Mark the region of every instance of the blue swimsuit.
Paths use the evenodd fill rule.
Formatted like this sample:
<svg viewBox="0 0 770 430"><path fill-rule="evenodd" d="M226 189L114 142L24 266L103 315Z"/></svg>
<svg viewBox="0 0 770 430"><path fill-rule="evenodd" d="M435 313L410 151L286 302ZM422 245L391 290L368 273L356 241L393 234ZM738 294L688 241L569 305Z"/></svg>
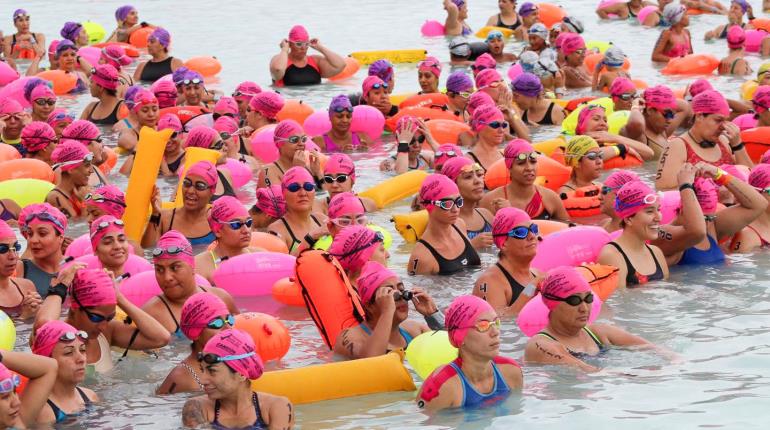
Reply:
<svg viewBox="0 0 770 430"><path fill-rule="evenodd" d="M405 330L403 328L399 327L399 331L404 339L407 347L413 339L411 335ZM360 326L364 332L368 335L371 335L371 330L363 323L361 323Z"/></svg>
<svg viewBox="0 0 770 430"><path fill-rule="evenodd" d="M462 407L473 407L493 403L506 396L511 392L510 388L500 372L496 364L492 361L492 366L495 379L492 391L486 394L479 393L476 389L466 378L457 362L454 361L448 364L455 370L461 381L463 386L463 396Z"/></svg>
<svg viewBox="0 0 770 430"><path fill-rule="evenodd" d="M60 423L66 421L71 418L74 418L82 412L68 414L63 411L54 403L50 399L46 402L51 408L55 416L56 423ZM85 410L88 410L92 402L81 388L76 386L75 388L83 400L85 404Z"/></svg>
<svg viewBox="0 0 770 430"><path fill-rule="evenodd" d="M711 264L722 263L725 259L725 255L719 246L716 240L709 235L707 235L710 246L708 250L701 250L694 247L691 247L685 250L678 264L680 265L699 264Z"/></svg>

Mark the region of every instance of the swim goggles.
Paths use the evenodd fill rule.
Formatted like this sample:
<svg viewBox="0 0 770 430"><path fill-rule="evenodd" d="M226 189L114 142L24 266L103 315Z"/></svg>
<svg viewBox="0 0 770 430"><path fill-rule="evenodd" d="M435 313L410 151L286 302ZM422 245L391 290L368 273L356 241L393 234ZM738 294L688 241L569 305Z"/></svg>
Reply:
<svg viewBox="0 0 770 430"><path fill-rule="evenodd" d="M183 181L183 186L184 188L188 188L194 185L195 189L198 191L204 191L210 188L208 184L202 181L195 181L193 184L193 181L187 178L186 177Z"/></svg>
<svg viewBox="0 0 770 430"><path fill-rule="evenodd" d="M582 303L591 304L594 300L594 296L591 292L584 298L577 295L571 295L565 298L560 297L547 293L543 293L543 298L555 301L565 302L571 306L578 306Z"/></svg>
<svg viewBox="0 0 770 430"><path fill-rule="evenodd" d="M220 224L227 225L232 229L236 231L241 229L244 225L245 226L250 229L253 224L253 218L248 218L242 221L240 220L229 221L227 222L219 221L215 221Z"/></svg>
<svg viewBox="0 0 770 430"><path fill-rule="evenodd" d="M290 144L297 144L301 142L303 143L307 142L308 138L305 134L301 136L291 136L288 138L276 138L276 140L292 143Z"/></svg>
<svg viewBox="0 0 770 430"><path fill-rule="evenodd" d="M460 170L460 173L472 173L474 172L483 174L483 169L479 163L474 163L472 164L463 166Z"/></svg>
<svg viewBox="0 0 770 430"><path fill-rule="evenodd" d="M459 156L455 150L441 151L439 150L434 153L436 159L437 158L444 156L450 157L450 158Z"/></svg>
<svg viewBox="0 0 770 430"><path fill-rule="evenodd" d="M223 362L239 360L253 356L257 353L253 351L247 353L236 355L219 356L215 354L209 353L205 353L199 352L197 357L199 362L204 362L207 364L211 365Z"/></svg>
<svg viewBox="0 0 770 430"><path fill-rule="evenodd" d="M202 80L198 78L193 78L195 79L186 79L182 81L182 84L187 85L196 84L200 84L203 82Z"/></svg>
<svg viewBox="0 0 770 430"><path fill-rule="evenodd" d="M17 241L15 243L11 245L5 244L0 244L0 255L7 254L10 250L14 250L16 253L20 252L21 248L22 248L21 244Z"/></svg>
<svg viewBox="0 0 770 430"><path fill-rule="evenodd" d="M638 95L635 93L625 93L617 95L614 96L624 101L629 101L638 98Z"/></svg>
<svg viewBox="0 0 770 430"><path fill-rule="evenodd" d="M42 221L51 222L62 230L66 230L64 226L56 217L47 212L39 212L37 213L28 214L25 218L25 223L28 224L36 218Z"/></svg>
<svg viewBox="0 0 770 430"><path fill-rule="evenodd" d="M372 246L379 242L384 242L384 237L383 233L376 230L374 238L370 242L343 254L330 254L339 259L345 258L355 254Z"/></svg>
<svg viewBox="0 0 770 430"><path fill-rule="evenodd" d="M383 88L386 89L388 88L388 84L386 83L374 83L371 88L374 89L379 89Z"/></svg>
<svg viewBox="0 0 770 430"><path fill-rule="evenodd" d="M114 225L123 228L125 224L124 223L121 219L116 219L112 221L103 221L99 223L96 227L96 231L91 237L95 236L98 232L107 228L111 225Z"/></svg>
<svg viewBox="0 0 770 430"><path fill-rule="evenodd" d="M504 121L495 121L489 122L479 121L479 124L486 125L493 129L504 128L508 128L509 124L508 122Z"/></svg>
<svg viewBox="0 0 770 430"><path fill-rule="evenodd" d="M94 193L89 193L85 196L84 200L88 201L92 201L97 203L101 203L106 202L113 203L125 208L126 204L122 202L115 200L109 199L101 195Z"/></svg>
<svg viewBox="0 0 770 430"><path fill-rule="evenodd" d="M515 227L509 231L505 233L500 233L492 235L495 237L502 237L506 236L521 240L526 239L530 232L536 236L539 234L539 228L537 224L534 223L529 226L521 226Z"/></svg>
<svg viewBox="0 0 770 430"><path fill-rule="evenodd" d="M293 193L297 192L301 189L303 189L307 192L315 191L315 184L311 182L305 182L301 184L297 182L293 182L285 186L288 191Z"/></svg>
<svg viewBox="0 0 770 430"><path fill-rule="evenodd" d="M54 166L57 167L62 167L67 166L78 165L92 162L95 156L91 153L89 153L82 158L84 159L78 160L73 160L55 164Z"/></svg>
<svg viewBox="0 0 770 430"><path fill-rule="evenodd" d="M34 100L35 101L33 102L39 106L44 106L46 105L51 106L55 106L58 100L54 99L48 99L41 98Z"/></svg>
<svg viewBox="0 0 770 430"><path fill-rule="evenodd" d="M366 214L356 215L355 219L349 216L345 216L333 219L331 219L332 223L338 226L343 228L355 224L365 226L368 222L368 218Z"/></svg>
<svg viewBox="0 0 770 430"><path fill-rule="evenodd" d="M348 112L352 114L353 112L353 108L351 107L335 107L335 108L331 110L336 113Z"/></svg>
<svg viewBox="0 0 770 430"><path fill-rule="evenodd" d="M167 248L161 248L159 247L152 250L151 254L153 258L158 258L164 254L172 256L184 253L185 254L192 255L192 252L188 250L186 246L181 247L177 246L171 246Z"/></svg>
<svg viewBox="0 0 770 430"><path fill-rule="evenodd" d="M430 201L430 200L423 201L424 204L431 204L442 209L446 211L450 210L456 206L458 209L463 207L464 203L464 199L461 197L454 199L449 199L449 198Z"/></svg>
<svg viewBox="0 0 770 430"><path fill-rule="evenodd" d="M305 48L303 47L309 46L309 42L301 41L292 41L291 43L296 47L301 48Z"/></svg>
<svg viewBox="0 0 770 430"><path fill-rule="evenodd" d="M81 141L102 143L103 139L104 138L100 135L95 138L90 138L75 136L71 137L62 135L60 139L67 139Z"/></svg>
<svg viewBox="0 0 770 430"><path fill-rule="evenodd" d="M60 336L59 341L66 343L73 342L76 338L80 338L83 342L87 341L89 337L87 332L81 330L76 332L68 332L64 333Z"/></svg>
<svg viewBox="0 0 770 430"><path fill-rule="evenodd" d="M497 317L492 320L480 320L476 321L473 325L469 326L461 327L451 327L451 329L475 329L481 333L485 333L489 331L492 327L496 327L499 331L501 327L501 318Z"/></svg>
<svg viewBox="0 0 770 430"><path fill-rule="evenodd" d="M345 174L338 174L336 177L331 175L324 175L323 179L325 183L330 184L334 183L335 182L339 183L343 183L347 181L349 175Z"/></svg>
<svg viewBox="0 0 770 430"><path fill-rule="evenodd" d="M612 187L605 185L603 185L601 189L601 193L602 195L606 195L611 192L623 186L617 187Z"/></svg>
<svg viewBox="0 0 770 430"><path fill-rule="evenodd" d="M661 197L659 194L652 193L645 195L641 202L625 203L616 197L614 208L616 212L619 212L634 207L647 205L651 205L657 202Z"/></svg>
<svg viewBox="0 0 770 430"><path fill-rule="evenodd" d="M221 150L224 146L224 140L221 139L221 135L220 138L220 139L215 142L212 145L211 143L210 149L215 150Z"/></svg>
<svg viewBox="0 0 770 430"><path fill-rule="evenodd" d="M12 376L1 381L0 382L0 393L4 394L12 392L20 385L21 381L19 374L13 374Z"/></svg>
<svg viewBox="0 0 770 430"><path fill-rule="evenodd" d="M503 40L503 36L502 32L498 31L491 31L487 34L486 41L488 42L495 39L499 40Z"/></svg>
<svg viewBox="0 0 770 430"><path fill-rule="evenodd" d="M206 324L206 328L215 329L221 329L227 324L231 327L235 325L235 319L233 315L229 314L225 318L218 317L210 321Z"/></svg>
<svg viewBox="0 0 770 430"><path fill-rule="evenodd" d="M598 159L602 159L603 156L601 152L595 151L591 151L586 153L580 158L586 158L591 161L594 161ZM575 156L574 154L573 157Z"/></svg>
<svg viewBox="0 0 770 430"><path fill-rule="evenodd" d="M73 290L72 297L75 302L79 305L81 310L86 314L88 318L92 323L97 324L104 322L110 322L115 318L116 314L115 312L107 316L91 312L80 302Z"/></svg>

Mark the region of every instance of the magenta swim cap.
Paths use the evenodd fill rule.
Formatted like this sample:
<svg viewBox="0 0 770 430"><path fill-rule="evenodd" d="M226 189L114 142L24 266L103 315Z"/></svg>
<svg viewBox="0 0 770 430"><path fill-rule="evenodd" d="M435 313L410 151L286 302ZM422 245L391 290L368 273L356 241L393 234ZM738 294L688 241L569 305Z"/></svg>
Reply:
<svg viewBox="0 0 770 430"><path fill-rule="evenodd" d="M770 187L770 165L766 164L759 164L754 167L750 174L748 178L748 182L751 186L761 190L765 190Z"/></svg>
<svg viewBox="0 0 770 430"><path fill-rule="evenodd" d="M384 88L387 84L383 80L376 76L369 76L362 82L362 96L364 97L368 96L369 92L377 85L378 85Z"/></svg>
<svg viewBox="0 0 770 430"><path fill-rule="evenodd" d="M701 78L696 80L691 84L687 88L685 95L685 100L692 100L696 96L701 93L705 91L713 90L713 87L708 80ZM689 94L689 98L687 97Z"/></svg>
<svg viewBox="0 0 770 430"><path fill-rule="evenodd" d="M16 235L12 228L7 224L4 220L0 219L0 239L16 239Z"/></svg>
<svg viewBox="0 0 770 430"><path fill-rule="evenodd" d="M52 154L51 157L55 165L54 167L59 167L63 173L64 172L75 169L85 163L87 157L92 156L92 155L84 145L77 141L71 140L64 140L59 144L57 145Z"/></svg>
<svg viewBox="0 0 770 430"><path fill-rule="evenodd" d="M350 192L342 192L331 198L328 207L328 217L331 219L336 219L341 217L350 215L355 216L361 215L367 213L360 198Z"/></svg>
<svg viewBox="0 0 770 430"><path fill-rule="evenodd" d="M47 85L37 85L30 91L30 95L29 100L32 102L39 99L52 99L56 100L57 98L55 94L51 88Z"/></svg>
<svg viewBox="0 0 770 430"><path fill-rule="evenodd" d="M694 97L691 104L694 114L718 114L724 116L729 116L730 112L730 109L724 97L718 91L712 90L707 90Z"/></svg>
<svg viewBox="0 0 770 430"><path fill-rule="evenodd" d="M249 100L256 95L262 92L262 90L260 86L254 82L250 81L244 81L239 84L236 88L232 95L236 100Z"/></svg>
<svg viewBox="0 0 770 430"><path fill-rule="evenodd" d="M219 135L216 130L208 126L202 125L194 126L188 133L184 145L185 148L192 147L196 147L208 149L217 141L219 140Z"/></svg>
<svg viewBox="0 0 770 430"><path fill-rule="evenodd" d="M429 212L436 208L434 205L430 203L455 195L459 195L459 190L455 182L446 176L441 174L434 173L427 176L423 182L420 189L419 194L420 201L426 204L426 208Z"/></svg>
<svg viewBox="0 0 770 430"><path fill-rule="evenodd" d="M258 379L262 374L264 370L264 366L260 357L256 351L254 342L251 336L245 332L235 329L228 329L218 333L207 342L203 349L203 354L214 354L223 359L224 364L234 371L251 380ZM239 356L243 358L232 359Z"/></svg>
<svg viewBox="0 0 770 430"><path fill-rule="evenodd" d="M214 129L220 133L224 132L234 135L238 130L238 122L234 119L228 116L220 116L214 123Z"/></svg>
<svg viewBox="0 0 770 430"><path fill-rule="evenodd" d="M564 55L567 56L581 49L585 49L586 47L583 37L575 33L568 33L571 37L567 37L562 41L561 48Z"/></svg>
<svg viewBox="0 0 770 430"><path fill-rule="evenodd" d="M208 217L208 223L213 233L219 232L223 228L225 224L237 218L244 218L249 216L249 213L237 198L230 196L222 196L213 202Z"/></svg>
<svg viewBox="0 0 770 430"><path fill-rule="evenodd" d="M45 122L33 121L24 127L21 134L21 143L27 152L34 153L42 150L55 143L57 139L53 128Z"/></svg>
<svg viewBox="0 0 770 430"><path fill-rule="evenodd" d="M287 143L288 139L293 136L301 136L305 134L299 123L291 119L287 119L279 122L275 129L274 128L273 140L276 146L280 149L283 145Z"/></svg>
<svg viewBox="0 0 770 430"><path fill-rule="evenodd" d="M520 154L525 153L531 153L535 151L533 147L527 140L518 138L510 141L506 146L503 152L504 160L507 169L511 169L514 161Z"/></svg>
<svg viewBox="0 0 770 430"><path fill-rule="evenodd" d="M181 232L174 230L169 230L160 237L157 243L156 248L153 252L153 263L163 260L179 260L188 264L193 268L195 267L194 257L192 251L192 246L187 238ZM159 255L155 252L157 249L162 251ZM176 250L180 252L168 252Z"/></svg>
<svg viewBox="0 0 770 430"><path fill-rule="evenodd" d="M252 97L249 103L250 109L259 113L269 120L273 120L276 116L284 107L284 99L278 94L272 91L263 91Z"/></svg>
<svg viewBox="0 0 770 430"><path fill-rule="evenodd" d="M196 176L202 179L209 187L212 192L213 192L218 182L218 175L217 170L214 164L207 160L202 160L192 165L185 173L185 177Z"/></svg>
<svg viewBox="0 0 770 430"><path fill-rule="evenodd" d="M49 223L59 234L63 234L66 229L68 224L67 217L57 208L47 203L41 203L39 204L31 204L23 208L19 214L18 221L21 233L26 237L29 228L40 223Z"/></svg>
<svg viewBox="0 0 770 430"><path fill-rule="evenodd" d="M118 80L119 76L118 71L111 64L99 64L94 67L91 76L91 80L99 86L109 90L116 90L119 84Z"/></svg>
<svg viewBox="0 0 770 430"><path fill-rule="evenodd" d="M616 170L607 177L604 182L604 185L614 190L618 190L624 185L629 182L636 181L640 181L639 176L635 172L628 170Z"/></svg>
<svg viewBox="0 0 770 430"><path fill-rule="evenodd" d="M296 25L291 28L287 39L291 42L308 42L310 38L309 34L305 27L301 25Z"/></svg>
<svg viewBox="0 0 770 430"><path fill-rule="evenodd" d="M495 312L491 305L481 298L471 295L465 295L455 298L446 310L445 319L445 326L448 332L450 344L457 348L461 347L467 334L473 327L480 315L490 312Z"/></svg>
<svg viewBox="0 0 770 430"><path fill-rule="evenodd" d="M258 209L270 216L277 219L283 217L286 211L286 203L282 193L282 185L275 184L268 187L258 188L256 192L256 202L255 204Z"/></svg>
<svg viewBox="0 0 770 430"><path fill-rule="evenodd" d="M604 107L597 105L588 105L579 112L575 132L576 135L583 135L586 131L589 121L594 114L595 113L605 113Z"/></svg>
<svg viewBox="0 0 770 430"><path fill-rule="evenodd" d="M636 88L633 82L629 79L625 77L616 77L613 81L611 86L609 90L611 96L619 97L623 94L636 92Z"/></svg>
<svg viewBox="0 0 770 430"><path fill-rule="evenodd" d="M54 349L64 335L71 332L76 338L80 330L62 320L53 319L48 321L39 327L35 332L34 341L31 347L32 353L47 357L51 357Z"/></svg>
<svg viewBox="0 0 770 430"><path fill-rule="evenodd" d="M454 157L450 159L444 163L441 169L441 174L447 176L451 180L456 182L461 173L465 172L476 163L469 158L462 156L458 157Z"/></svg>
<svg viewBox="0 0 770 430"><path fill-rule="evenodd" d="M349 176L355 182L355 165L352 159L347 154L341 153L334 153L329 155L328 159L324 168L324 174L332 175L345 174Z"/></svg>
<svg viewBox="0 0 770 430"><path fill-rule="evenodd" d="M477 132L481 130L493 122L503 122L505 118L499 108L494 105L483 105L475 110L472 115L471 124L473 130Z"/></svg>
<svg viewBox="0 0 770 430"><path fill-rule="evenodd" d="M646 107L662 110L669 109L675 109L677 106L676 99L671 89L663 85L660 85L645 89L642 96Z"/></svg>
<svg viewBox="0 0 770 430"><path fill-rule="evenodd" d="M475 77L476 87L480 90L489 86L495 82L499 82L503 80L502 76L499 73L496 69L485 69L478 73Z"/></svg>
<svg viewBox="0 0 770 430"><path fill-rule="evenodd" d="M543 302L550 311L556 308L562 301L557 299L564 299L573 295L592 291L589 284L575 267L562 266L549 270L540 287Z"/></svg>
<svg viewBox="0 0 770 430"><path fill-rule="evenodd" d="M154 93L150 91L145 89L141 89L135 93L132 99L132 104L131 111L135 112L139 111L143 106L152 105L159 105L158 99L155 97Z"/></svg>
<svg viewBox="0 0 770 430"><path fill-rule="evenodd" d="M450 74L447 79L446 84L446 88L448 92L460 93L467 92L472 92L474 87L474 82L467 74L462 71L457 71Z"/></svg>
<svg viewBox="0 0 770 430"><path fill-rule="evenodd" d="M643 210L648 206L658 202L659 198L653 189L641 181L631 181L622 186L616 193L614 209L619 219L623 219L628 218Z"/></svg>
<svg viewBox="0 0 770 430"><path fill-rule="evenodd" d="M497 211L493 220L492 232L495 245L501 250L508 237L507 234L515 227L523 225L529 228L531 221L530 216L524 211L520 209L512 207L505 207Z"/></svg>
<svg viewBox="0 0 770 430"><path fill-rule="evenodd" d="M187 299L183 306L180 319L180 328L183 334L190 340L196 340L211 321L218 317L228 316L230 313L226 305L219 297L212 293L208 292L198 292Z"/></svg>
<svg viewBox="0 0 770 430"><path fill-rule="evenodd" d="M695 193L704 215L711 215L716 213L718 204L718 186L710 179L706 179L702 177L698 177L694 182Z"/></svg>
<svg viewBox="0 0 770 430"><path fill-rule="evenodd" d="M745 43L746 39L746 35L744 30L741 26L737 25L732 25L729 29L726 37L729 49L737 49L743 47Z"/></svg>
<svg viewBox="0 0 770 430"><path fill-rule="evenodd" d="M473 65L473 69L477 74L483 70L488 69L495 69L497 65L496 60L488 53L484 53L475 60Z"/></svg>
<svg viewBox="0 0 770 430"><path fill-rule="evenodd" d="M442 68L439 60L435 57L431 56L427 56L426 58L418 63L418 71L427 71L433 74L438 78L440 76Z"/></svg>
<svg viewBox="0 0 770 430"><path fill-rule="evenodd" d="M117 301L114 283L113 279L103 270L99 269L82 269L77 272L70 288L70 294L72 298L70 305L72 309L79 309L81 306L87 308L109 305L116 305Z"/></svg>
<svg viewBox="0 0 770 430"><path fill-rule="evenodd" d="M111 215L103 215L92 222L89 229L90 231L90 238L93 252L96 252L96 249L102 238L108 234L112 233L125 234L124 227L121 220Z"/></svg>
<svg viewBox="0 0 770 430"><path fill-rule="evenodd" d="M7 98L7 99L0 101L0 115L8 115L17 114L25 111L20 103L13 99Z"/></svg>
<svg viewBox="0 0 770 430"><path fill-rule="evenodd" d="M213 112L221 114L231 114L237 116L239 113L238 105L235 99L231 97L224 96L219 99L215 105Z"/></svg>
<svg viewBox="0 0 770 430"><path fill-rule="evenodd" d="M158 130L171 129L176 132L181 132L183 129L180 119L175 115L170 113L167 113L160 117L157 127Z"/></svg>
<svg viewBox="0 0 770 430"><path fill-rule="evenodd" d="M450 159L456 157L464 157L463 151L458 145L452 144L441 144L435 153L434 163L437 168L439 168L444 164Z"/></svg>
<svg viewBox="0 0 770 430"><path fill-rule="evenodd" d="M361 301L364 305L368 304L374 296L377 290L387 279L398 278L396 274L378 262L374 261L368 261L363 266L356 282L357 287L360 295Z"/></svg>
<svg viewBox="0 0 770 430"><path fill-rule="evenodd" d="M109 64L113 66L116 70L120 71L123 66L126 66L131 64L133 60L128 56L127 56L123 47L116 44L104 46L101 51L100 58Z"/></svg>
<svg viewBox="0 0 770 430"><path fill-rule="evenodd" d="M382 235L364 226L356 225L352 225L342 229L334 238L329 250L330 254L337 258L341 266L349 273L355 272L362 268L364 264L369 260L376 250L378 245L384 241Z"/></svg>
<svg viewBox="0 0 770 430"><path fill-rule="evenodd" d="M63 129L61 139L68 139L77 141L87 146L93 140L99 137L101 133L97 126L88 120L79 119L74 121L69 125Z"/></svg>
<svg viewBox="0 0 770 430"><path fill-rule="evenodd" d="M64 122L70 124L75 120L74 116L63 109L55 109L48 117L46 121L51 127L56 127L59 123Z"/></svg>
<svg viewBox="0 0 770 430"><path fill-rule="evenodd" d="M770 86L766 85L762 85L757 87L752 98L752 104L756 113L761 113L769 109L770 109Z"/></svg>
<svg viewBox="0 0 770 430"><path fill-rule="evenodd" d="M295 183L299 183L300 185L304 183L311 183L315 184L315 180L309 171L305 167L299 166L294 166L286 171L282 179L281 184L285 193L288 191L287 188L289 184Z"/></svg>
<svg viewBox="0 0 770 430"><path fill-rule="evenodd" d="M116 186L111 184L107 184L93 189L85 201L87 205L91 205L98 208L103 212L116 218L122 218L126 208L125 195L122 190Z"/></svg>
<svg viewBox="0 0 770 430"><path fill-rule="evenodd" d="M468 112L472 115L474 114L476 110L482 106L487 105L496 106L494 101L488 93L480 91L477 91L471 95L468 102L467 107Z"/></svg>

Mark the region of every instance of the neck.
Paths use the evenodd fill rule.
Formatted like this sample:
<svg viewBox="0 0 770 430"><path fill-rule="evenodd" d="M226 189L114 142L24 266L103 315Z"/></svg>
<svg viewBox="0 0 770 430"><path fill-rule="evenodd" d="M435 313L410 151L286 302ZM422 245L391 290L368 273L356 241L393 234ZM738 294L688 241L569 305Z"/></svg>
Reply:
<svg viewBox="0 0 770 430"><path fill-rule="evenodd" d="M104 269L106 269L110 271L116 275L114 276L119 276L123 274L124 272L124 264L118 265L117 266L109 265L102 263Z"/></svg>
<svg viewBox="0 0 770 430"><path fill-rule="evenodd" d="M477 385L493 375L492 362L488 359L474 355L460 352L460 356L462 360L462 364L461 368L466 378L475 385Z"/></svg>
<svg viewBox="0 0 770 430"><path fill-rule="evenodd" d="M161 51L161 52L154 54L152 54L152 57L154 61L162 61L166 59L168 57L168 53Z"/></svg>
<svg viewBox="0 0 770 430"><path fill-rule="evenodd" d="M58 272L59 268L59 264L62 258L61 252L57 250L57 252L55 252L50 255L40 258L34 258L33 260L35 264L42 270L49 273L54 273Z"/></svg>
<svg viewBox="0 0 770 430"><path fill-rule="evenodd" d="M55 397L57 399L65 399L73 397L79 397L76 391L77 384L71 381L67 381L57 378L55 383L51 391L51 397Z"/></svg>
<svg viewBox="0 0 770 430"><path fill-rule="evenodd" d="M465 202L462 208L460 208L460 217L465 218L472 218L475 213L475 209L478 202L474 200L475 201L463 197Z"/></svg>
<svg viewBox="0 0 770 430"><path fill-rule="evenodd" d="M301 61L305 59L306 59L306 54L295 53L291 51L290 51L288 55L289 59L290 59L294 61Z"/></svg>
<svg viewBox="0 0 770 430"><path fill-rule="evenodd" d="M499 260L500 264L513 276L519 275L520 277L524 277L531 278L530 265L531 260L526 260L505 256Z"/></svg>
<svg viewBox="0 0 770 430"><path fill-rule="evenodd" d="M430 219L426 227L424 234L430 236L444 239L448 233L449 229L451 228L452 224L443 222L438 220L434 218L435 219ZM443 209L437 208L433 210L441 210Z"/></svg>
<svg viewBox="0 0 770 430"><path fill-rule="evenodd" d="M547 328L551 333L559 337L568 338L576 337L582 329L582 327L576 326L569 326L549 320L549 324Z"/></svg>
<svg viewBox="0 0 770 430"><path fill-rule="evenodd" d="M74 191L76 187L72 181L73 180L69 179L69 175L62 175L61 180L57 188L69 194L73 192Z"/></svg>
<svg viewBox="0 0 770 430"><path fill-rule="evenodd" d="M631 250L639 251L644 250L646 242L646 238L641 236L637 233L628 228L624 228L622 235L615 241L622 244L624 248Z"/></svg>
<svg viewBox="0 0 770 430"><path fill-rule="evenodd" d="M574 175L574 181L577 187L578 188L586 186L592 185L592 179L589 178L579 174Z"/></svg>
<svg viewBox="0 0 770 430"><path fill-rule="evenodd" d="M182 207L183 211L182 216L191 220L198 221L202 218L207 218L204 216L207 209L207 205L200 207L190 208L186 206Z"/></svg>
<svg viewBox="0 0 770 430"><path fill-rule="evenodd" d="M334 140L344 140L351 136L351 133L349 129L346 131L340 131L333 128L328 133L330 137Z"/></svg>
<svg viewBox="0 0 770 430"><path fill-rule="evenodd" d="M238 417L249 410L253 410L254 407L252 401L252 393L250 384L244 384L246 383L240 385L238 389L229 396L219 399L221 409L231 411L231 416Z"/></svg>
<svg viewBox="0 0 770 430"><path fill-rule="evenodd" d="M299 224L307 223L309 220L309 216L312 212L312 208L309 208L305 210L299 210L293 209L286 212L285 217L291 222Z"/></svg>
<svg viewBox="0 0 770 430"><path fill-rule="evenodd" d="M214 250L214 254L219 258L226 257L231 257L239 255L245 253L246 249L239 246L230 246L226 244L220 240L217 246Z"/></svg>

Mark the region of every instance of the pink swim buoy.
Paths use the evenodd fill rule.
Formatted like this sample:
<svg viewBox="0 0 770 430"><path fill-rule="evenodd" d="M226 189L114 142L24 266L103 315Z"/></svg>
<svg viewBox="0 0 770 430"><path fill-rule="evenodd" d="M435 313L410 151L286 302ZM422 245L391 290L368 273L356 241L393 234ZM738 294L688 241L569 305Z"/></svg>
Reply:
<svg viewBox="0 0 770 430"><path fill-rule="evenodd" d="M657 10L658 10L658 6L649 5L651 6L646 6L641 9L637 15L637 19L639 23L643 25L645 20L649 15Z"/></svg>
<svg viewBox="0 0 770 430"><path fill-rule="evenodd" d="M232 158L228 158L223 168L228 170L233 180L233 185L236 189L242 187L248 183L252 178L252 172L248 164Z"/></svg>
<svg viewBox="0 0 770 430"><path fill-rule="evenodd" d="M313 137L320 136L328 132L332 127L328 112L324 110L320 110L314 112L304 120L303 127L307 135Z"/></svg>
<svg viewBox="0 0 770 430"><path fill-rule="evenodd" d="M250 141L252 152L262 163L271 163L275 161L279 158L278 150L273 140L274 134L275 124L271 124L262 127L254 132L251 136Z"/></svg>
<svg viewBox="0 0 770 430"><path fill-rule="evenodd" d="M426 20L424 24L421 27L421 34L426 37L436 37L445 35L445 29L444 25L439 22L435 20Z"/></svg>
<svg viewBox="0 0 770 430"><path fill-rule="evenodd" d="M19 78L19 73L8 65L8 64L4 62L0 62L0 87L7 85Z"/></svg>
<svg viewBox="0 0 770 430"><path fill-rule="evenodd" d="M745 48L746 52L750 52L754 53L760 51L762 42L764 38L768 36L768 33L763 30L747 30L745 33Z"/></svg>
<svg viewBox="0 0 770 430"><path fill-rule="evenodd" d="M384 130L385 124L385 119L383 114L374 107L365 105L359 105L354 107L351 123L351 132L361 132L367 134L373 142L379 139Z"/></svg>
<svg viewBox="0 0 770 430"><path fill-rule="evenodd" d="M535 268L545 271L561 266L577 266L583 263L595 262L602 247L612 239L605 229L594 226L578 226L555 232L545 237L538 245L537 253L531 264Z"/></svg>
<svg viewBox="0 0 770 430"><path fill-rule="evenodd" d="M511 66L507 71L507 75L512 82L515 79L524 72L522 67L520 63L516 63Z"/></svg>
<svg viewBox="0 0 770 430"><path fill-rule="evenodd" d="M123 281L119 287L122 294L136 306L141 307L151 298L162 293L156 278L154 270L142 272ZM196 284L199 286L210 287L210 283L200 275L196 274L195 277Z"/></svg>
<svg viewBox="0 0 770 430"><path fill-rule="evenodd" d="M747 113L741 115L737 117L732 120L733 123L738 126L741 131L757 127L758 121L752 113Z"/></svg>

